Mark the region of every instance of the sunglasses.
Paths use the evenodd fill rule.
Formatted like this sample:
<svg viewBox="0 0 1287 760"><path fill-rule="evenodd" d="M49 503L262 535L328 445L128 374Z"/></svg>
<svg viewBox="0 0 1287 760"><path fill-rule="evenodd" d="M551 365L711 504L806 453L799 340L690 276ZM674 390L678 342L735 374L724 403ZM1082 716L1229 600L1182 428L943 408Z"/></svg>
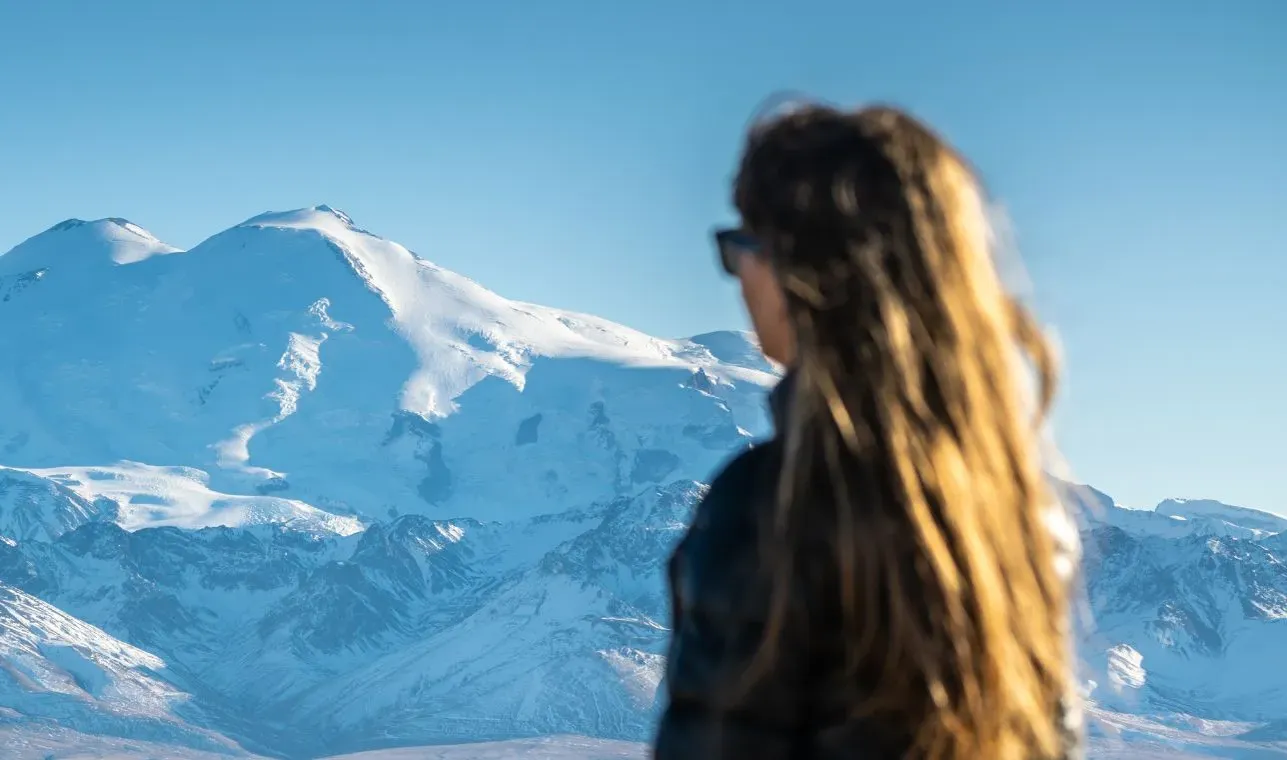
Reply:
<svg viewBox="0 0 1287 760"><path fill-rule="evenodd" d="M731 276L737 276L743 257L750 255L754 256L762 254L762 247L761 242L753 233L741 228L722 228L715 231L714 236L719 257L723 270Z"/></svg>

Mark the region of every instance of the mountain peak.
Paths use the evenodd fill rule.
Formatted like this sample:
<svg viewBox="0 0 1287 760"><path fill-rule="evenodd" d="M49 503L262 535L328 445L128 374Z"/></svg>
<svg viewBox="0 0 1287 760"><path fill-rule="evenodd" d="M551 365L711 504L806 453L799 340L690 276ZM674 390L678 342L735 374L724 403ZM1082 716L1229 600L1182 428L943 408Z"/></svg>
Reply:
<svg viewBox="0 0 1287 760"><path fill-rule="evenodd" d="M706 333L694 336L688 339L693 343L706 348L715 359L723 363L748 369L774 374L780 373L781 369L763 355L758 340L753 332L738 330L726 330Z"/></svg>
<svg viewBox="0 0 1287 760"><path fill-rule="evenodd" d="M376 237L367 231L357 228L351 217L342 211L326 204L284 211L271 211L259 214L241 223L238 227L256 227L302 229L315 229L322 232L346 230L352 232L357 232Z"/></svg>
<svg viewBox="0 0 1287 760"><path fill-rule="evenodd" d="M10 266L34 269L63 262L72 257L79 262L105 261L113 265L133 264L155 256L182 252L179 248L166 244L146 229L124 218L109 217L90 221L74 218L65 220L20 244L2 257Z"/></svg>
<svg viewBox="0 0 1287 760"><path fill-rule="evenodd" d="M301 257L285 258L286 251L318 251L320 242L370 291L378 295L392 315L394 329L413 349L420 367L405 384L400 408L430 418L446 417L455 411L455 398L487 376L496 376L521 389L528 369L541 357L592 358L617 364L682 367L689 365L715 367L764 382L770 369L745 333L709 334L706 343L658 339L604 319L507 299L463 276L434 265L402 245L358 227L346 213L326 204L311 207L259 214L193 250L193 259L209 259L212 250L228 246L228 252L252 251L261 277L266 260L254 251L269 251L283 266L297 267ZM338 284L329 283L311 296L335 300ZM321 276L314 269L308 274L286 272L279 276L297 282ZM269 243L259 238L261 232L274 239ZM213 260L226 261L224 253Z"/></svg>
<svg viewBox="0 0 1287 760"><path fill-rule="evenodd" d="M95 220L85 220L77 218L71 218L52 226L47 232L61 232L84 227L97 228L118 227L150 239L157 239L152 234L128 220L120 217L107 217Z"/></svg>
<svg viewBox="0 0 1287 760"><path fill-rule="evenodd" d="M347 214L340 210L332 207L327 204L321 204L313 208L314 211L321 213L328 213L332 214L338 218L351 224L352 220Z"/></svg>

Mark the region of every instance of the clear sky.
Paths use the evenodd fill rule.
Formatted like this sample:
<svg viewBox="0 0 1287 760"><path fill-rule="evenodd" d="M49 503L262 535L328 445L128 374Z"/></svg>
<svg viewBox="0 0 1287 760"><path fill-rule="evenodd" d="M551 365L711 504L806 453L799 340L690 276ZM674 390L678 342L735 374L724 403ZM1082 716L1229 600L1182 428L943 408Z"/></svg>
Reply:
<svg viewBox="0 0 1287 760"><path fill-rule="evenodd" d="M733 289L716 275L706 231L729 216L727 185L745 120L765 94L788 87L842 102L885 100L907 105L940 127L973 159L1014 221L1043 316L1057 327L1069 367L1056 427L1077 476L1138 507L1172 496L1213 498L1287 513L1287 178L1287 0L1153 0L1058 2L1015 0L871 2L810 0L474 0L470 2L172 2L0 2L0 252L67 217L124 216L185 248L260 211L330 203L368 228L512 297L597 313L658 334L675 336L744 325Z"/></svg>

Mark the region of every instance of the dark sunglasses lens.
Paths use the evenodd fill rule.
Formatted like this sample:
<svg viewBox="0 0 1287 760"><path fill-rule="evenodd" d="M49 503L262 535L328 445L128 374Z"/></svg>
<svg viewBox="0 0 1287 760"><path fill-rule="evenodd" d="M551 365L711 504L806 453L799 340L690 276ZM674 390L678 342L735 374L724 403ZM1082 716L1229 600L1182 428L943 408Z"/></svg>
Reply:
<svg viewBox="0 0 1287 760"><path fill-rule="evenodd" d="M720 247L720 256L722 265L725 272L730 275L737 275L739 262L742 252L738 249L727 244Z"/></svg>
<svg viewBox="0 0 1287 760"><path fill-rule="evenodd" d="M744 256L757 254L760 248L758 240L753 236L742 230L722 230L716 235L720 258L724 270L731 275L738 274L739 264Z"/></svg>

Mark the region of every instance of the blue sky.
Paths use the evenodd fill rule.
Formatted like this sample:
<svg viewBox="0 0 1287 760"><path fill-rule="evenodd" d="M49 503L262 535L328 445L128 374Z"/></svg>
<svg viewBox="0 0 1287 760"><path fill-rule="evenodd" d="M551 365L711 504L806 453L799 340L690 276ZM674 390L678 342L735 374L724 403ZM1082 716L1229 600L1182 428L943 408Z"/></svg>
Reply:
<svg viewBox="0 0 1287 760"><path fill-rule="evenodd" d="M785 87L844 102L885 100L907 105L940 127L974 160L1014 221L1043 316L1057 327L1069 367L1056 427L1076 475L1136 507L1171 496L1208 497L1287 513L1287 318L1281 305L1287 279L1287 2L1277 0L1038 3L1004 0L888 3L744 0L385 2L141 2L49 2L0 5L0 251L67 217L124 216L185 247L261 211L327 203L345 210L359 223L508 296L598 313L655 333L680 335L745 324L733 289L717 276L706 235L711 224L728 218L727 187L742 128L759 100Z"/></svg>

